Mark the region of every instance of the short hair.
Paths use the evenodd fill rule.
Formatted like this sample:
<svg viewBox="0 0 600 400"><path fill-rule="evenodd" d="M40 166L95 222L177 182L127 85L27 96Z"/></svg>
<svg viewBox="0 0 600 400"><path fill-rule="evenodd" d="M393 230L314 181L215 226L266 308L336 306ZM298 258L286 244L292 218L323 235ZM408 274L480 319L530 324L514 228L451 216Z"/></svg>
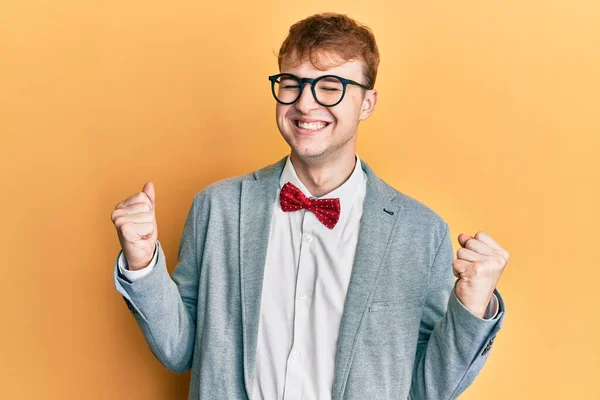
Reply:
<svg viewBox="0 0 600 400"><path fill-rule="evenodd" d="M297 65L308 60L312 65L321 70L353 60L363 61L363 74L366 80L364 84L370 88L374 87L380 58L374 35L370 28L345 15L336 13L322 13L313 15L296 23L290 27L288 35L281 46L277 56L280 70L284 60Z"/></svg>

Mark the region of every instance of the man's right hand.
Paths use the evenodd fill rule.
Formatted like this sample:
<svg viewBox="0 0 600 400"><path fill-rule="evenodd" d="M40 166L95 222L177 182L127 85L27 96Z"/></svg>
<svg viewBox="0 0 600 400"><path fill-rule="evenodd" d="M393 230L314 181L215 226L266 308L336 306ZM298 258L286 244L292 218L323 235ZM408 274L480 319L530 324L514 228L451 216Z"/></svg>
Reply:
<svg viewBox="0 0 600 400"><path fill-rule="evenodd" d="M142 269L148 266L152 260L156 244L158 233L155 215L155 191L153 182L146 182L141 192L136 193L125 200L117 204L111 215L111 219L116 228L119 240L128 264L128 270L137 270Z"/></svg>

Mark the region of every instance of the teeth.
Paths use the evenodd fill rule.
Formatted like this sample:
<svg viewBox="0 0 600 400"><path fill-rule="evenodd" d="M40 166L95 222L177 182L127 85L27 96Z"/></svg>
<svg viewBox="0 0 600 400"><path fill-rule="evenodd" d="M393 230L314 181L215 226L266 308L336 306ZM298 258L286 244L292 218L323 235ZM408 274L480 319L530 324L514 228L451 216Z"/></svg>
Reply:
<svg viewBox="0 0 600 400"><path fill-rule="evenodd" d="M298 126L301 128L309 130L319 130L323 128L327 125L325 122L315 122L307 123L299 121L298 122Z"/></svg>

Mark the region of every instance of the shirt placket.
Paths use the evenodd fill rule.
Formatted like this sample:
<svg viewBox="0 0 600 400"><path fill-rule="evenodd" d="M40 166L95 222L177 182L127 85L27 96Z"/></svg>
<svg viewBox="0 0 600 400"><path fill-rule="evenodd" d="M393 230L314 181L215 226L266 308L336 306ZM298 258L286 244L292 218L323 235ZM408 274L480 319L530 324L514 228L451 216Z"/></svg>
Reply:
<svg viewBox="0 0 600 400"><path fill-rule="evenodd" d="M306 378L306 369L310 367L308 350L306 346L307 338L310 328L310 307L313 299L312 291L315 274L314 258L311 254L316 243L315 236L316 224L320 223L313 213L302 210L301 237L294 300L294 321L292 346L288 355L285 382L284 400L302 400L304 382Z"/></svg>

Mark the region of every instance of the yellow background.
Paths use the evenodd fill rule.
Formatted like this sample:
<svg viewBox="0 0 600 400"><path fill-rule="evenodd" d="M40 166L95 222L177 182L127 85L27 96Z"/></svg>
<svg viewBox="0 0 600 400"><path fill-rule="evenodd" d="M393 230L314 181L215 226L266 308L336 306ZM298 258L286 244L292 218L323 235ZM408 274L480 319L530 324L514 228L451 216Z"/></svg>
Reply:
<svg viewBox="0 0 600 400"><path fill-rule="evenodd" d="M595 1L358 1L250 2L59 0L11 0L0 2L0 240L2 264L0 287L0 399L186 399L190 374L172 374L156 361L112 281L113 265L120 247L109 216L116 203L140 190L147 179L156 183L159 235L172 271L183 222L194 194L213 181L254 170L278 160L289 150L277 131L267 76L277 72L276 52L291 24L315 12L336 11L348 14L374 29L382 57L377 84L380 95L377 111L360 129L358 153L388 183L431 206L450 223L456 251L458 233L487 232L509 251L512 257L498 286L507 304L507 316L487 364L462 399L600 399L599 283L600 131L600 4Z"/></svg>

